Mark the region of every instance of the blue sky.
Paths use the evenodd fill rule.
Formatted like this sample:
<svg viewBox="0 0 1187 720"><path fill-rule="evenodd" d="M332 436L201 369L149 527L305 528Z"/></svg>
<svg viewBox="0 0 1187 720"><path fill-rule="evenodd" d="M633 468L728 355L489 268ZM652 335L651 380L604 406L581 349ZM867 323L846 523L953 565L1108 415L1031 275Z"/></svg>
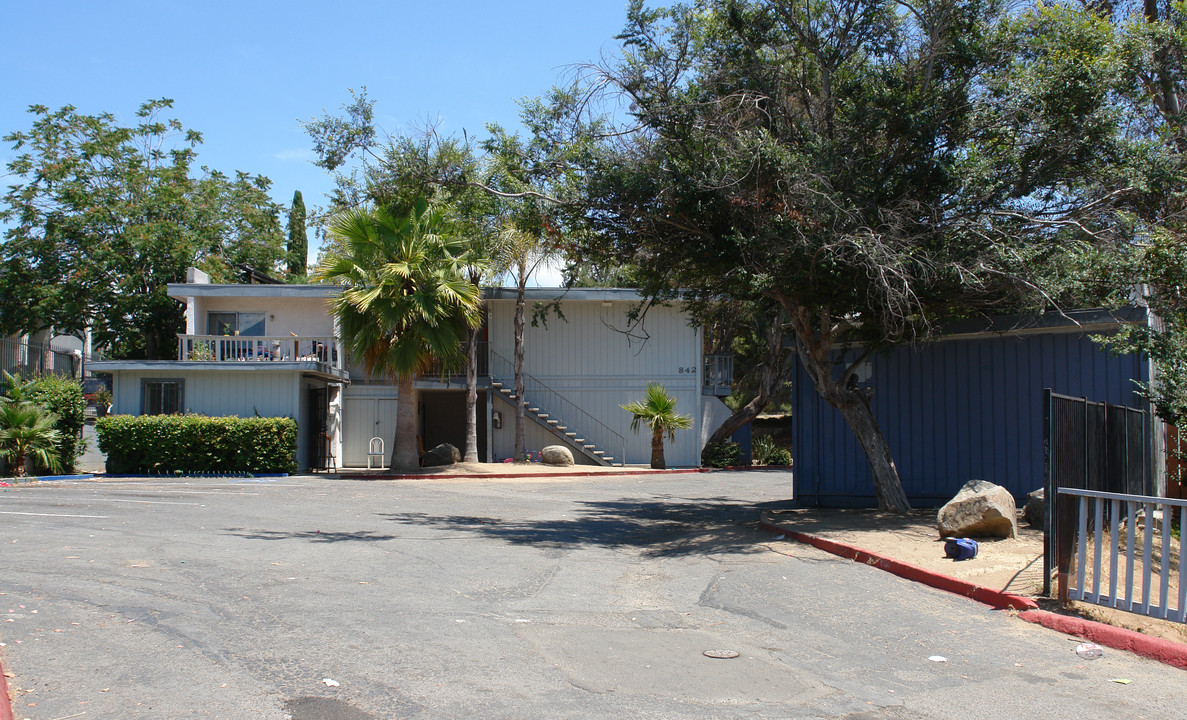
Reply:
<svg viewBox="0 0 1187 720"><path fill-rule="evenodd" d="M311 145L298 122L338 109L350 99L348 89L365 87L376 102L377 123L393 135L432 117L444 132L483 137L488 121L518 128L518 98L543 94L574 65L616 52L614 38L625 22L626 0L466 2L229 2L5 0L0 35L4 61L0 73L0 135L30 126L29 104L57 107L69 104L86 113L111 112L130 122L140 102L166 96L176 101L171 116L204 135L198 162L229 174L237 169L271 177L275 199L288 205L294 190L301 190L307 205L321 204L332 184L326 173L311 164ZM0 163L12 158L11 143L0 146Z"/></svg>

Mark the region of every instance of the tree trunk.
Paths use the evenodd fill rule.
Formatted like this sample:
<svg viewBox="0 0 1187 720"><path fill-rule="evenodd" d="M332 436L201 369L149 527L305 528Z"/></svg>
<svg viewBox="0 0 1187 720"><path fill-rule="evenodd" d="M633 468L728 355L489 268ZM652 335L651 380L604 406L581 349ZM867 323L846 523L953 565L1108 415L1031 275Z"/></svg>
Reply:
<svg viewBox="0 0 1187 720"><path fill-rule="evenodd" d="M397 382L398 397L396 425L392 461L392 469L399 472L414 472L420 467L416 428L416 407L414 395L414 374L400 375Z"/></svg>
<svg viewBox="0 0 1187 720"><path fill-rule="evenodd" d="M15 476L19 478L27 476L26 469L26 453L22 451L18 450L13 459L13 466L15 470Z"/></svg>
<svg viewBox="0 0 1187 720"><path fill-rule="evenodd" d="M527 277L526 259L521 259L518 266L516 303L514 319L514 356L513 361L515 418L514 459L521 460L526 456L526 436L524 394L525 390L523 374L525 315L526 300L525 293Z"/></svg>
<svg viewBox="0 0 1187 720"><path fill-rule="evenodd" d="M852 398L844 401L837 407L848 424L865 452L874 478L874 485L879 509L902 513L910 510L909 502L902 487L900 478L888 445L866 399L850 392Z"/></svg>
<svg viewBox="0 0 1187 720"><path fill-rule="evenodd" d="M729 438L733 433L755 419L760 414L786 381L792 366L786 359L786 351L783 347L783 325L777 317L767 328L765 354L760 376L758 394L748 403L735 412L718 427L708 440L709 443L720 442Z"/></svg>
<svg viewBox="0 0 1187 720"><path fill-rule="evenodd" d="M651 447L652 452L651 457L651 469L666 469L666 463L664 453L663 436L663 432L662 428L657 428L653 431Z"/></svg>
<svg viewBox="0 0 1187 720"><path fill-rule="evenodd" d="M465 451L463 457L463 462L479 462L477 440L477 421L476 417L477 397L477 356L478 330L473 328L468 330L467 349L466 382L466 428Z"/></svg>
<svg viewBox="0 0 1187 720"><path fill-rule="evenodd" d="M879 509L903 514L910 509L892 454L869 405L870 388L857 388L854 378L857 367L866 359L864 355L844 370L839 379L834 377L831 353L838 339L849 327L844 320L834 321L825 310L820 312L818 328L813 326L813 320L807 308L797 305L787 297L776 297L788 313L796 333L797 354L821 397L831 405L839 410L864 450L870 467Z"/></svg>

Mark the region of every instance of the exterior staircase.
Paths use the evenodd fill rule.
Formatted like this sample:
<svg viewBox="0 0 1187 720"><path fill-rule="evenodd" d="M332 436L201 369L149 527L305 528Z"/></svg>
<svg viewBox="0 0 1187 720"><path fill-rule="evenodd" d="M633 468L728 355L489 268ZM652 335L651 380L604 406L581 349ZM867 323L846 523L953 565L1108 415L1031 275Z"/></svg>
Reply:
<svg viewBox="0 0 1187 720"><path fill-rule="evenodd" d="M626 453L624 437L596 419L531 375L524 373L524 398L514 395L514 375L511 363L492 351L490 355L490 384L496 395L513 408L521 402L527 417L554 435L566 445L578 451L598 465L607 466L626 464L624 454L617 459L606 452Z"/></svg>

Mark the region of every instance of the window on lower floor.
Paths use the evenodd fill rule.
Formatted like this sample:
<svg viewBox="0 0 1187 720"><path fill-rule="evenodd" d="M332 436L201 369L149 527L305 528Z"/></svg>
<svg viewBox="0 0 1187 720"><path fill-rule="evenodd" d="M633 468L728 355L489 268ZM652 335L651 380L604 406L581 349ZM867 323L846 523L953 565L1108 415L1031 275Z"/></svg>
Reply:
<svg viewBox="0 0 1187 720"><path fill-rule="evenodd" d="M149 415L173 414L182 412L184 399L184 380L178 379L143 379L142 384L142 414Z"/></svg>

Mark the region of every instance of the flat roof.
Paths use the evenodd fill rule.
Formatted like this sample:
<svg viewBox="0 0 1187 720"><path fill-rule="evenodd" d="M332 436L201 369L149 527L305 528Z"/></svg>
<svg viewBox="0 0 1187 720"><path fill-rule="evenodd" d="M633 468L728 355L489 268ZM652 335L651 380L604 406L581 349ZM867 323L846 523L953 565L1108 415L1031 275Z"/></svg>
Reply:
<svg viewBox="0 0 1187 720"><path fill-rule="evenodd" d="M342 286L314 284L291 285L287 284L222 284L200 283L169 283L167 287L168 295L176 299L183 300L188 297L308 298L316 299L333 297L342 290Z"/></svg>

